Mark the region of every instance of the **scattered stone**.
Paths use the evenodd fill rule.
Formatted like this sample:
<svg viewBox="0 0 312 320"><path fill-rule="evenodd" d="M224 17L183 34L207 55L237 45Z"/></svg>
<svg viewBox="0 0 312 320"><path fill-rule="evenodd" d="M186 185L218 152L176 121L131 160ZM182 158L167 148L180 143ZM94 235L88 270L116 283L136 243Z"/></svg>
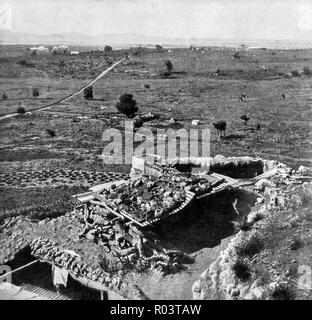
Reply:
<svg viewBox="0 0 312 320"><path fill-rule="evenodd" d="M176 122L177 121L173 118L171 118L168 123L171 124L175 124Z"/></svg>

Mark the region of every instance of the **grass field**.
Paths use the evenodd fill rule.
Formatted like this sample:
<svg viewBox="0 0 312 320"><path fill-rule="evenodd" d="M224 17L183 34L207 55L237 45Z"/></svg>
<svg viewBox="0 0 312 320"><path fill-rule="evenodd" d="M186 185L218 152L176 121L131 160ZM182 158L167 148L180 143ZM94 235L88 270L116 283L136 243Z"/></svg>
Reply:
<svg viewBox="0 0 312 320"><path fill-rule="evenodd" d="M129 172L131 165L104 165L99 157L105 145L101 138L105 129L121 127L124 117L118 113L115 107L118 97L124 92L133 94L141 114L150 112L158 116L158 120L143 125L152 128L167 128L169 118L175 118L181 127L189 128L193 119L200 120L199 128L211 128L210 155L241 156L246 155L281 161L296 169L300 165L311 166L312 74L299 72L312 66L312 50L281 50L265 49L241 50L238 58L234 58L235 50L230 48L205 48L196 52L188 49L163 50L141 49L122 50L109 54L87 48L71 48L82 50L79 56L47 54L30 55L25 46L0 46L0 113L0 117L15 112L20 105L27 110L33 110L49 104L79 89L114 62L131 53L131 58L115 69L93 86L94 99L85 100L81 94L66 102L43 111L0 120L0 174L48 169ZM76 186L54 187L50 186L9 187L0 186L0 217L9 215L8 211L31 206L37 203L54 203L57 199L69 200L71 195L86 190L78 182ZM217 257L218 253L212 250L217 244L205 245L209 239L195 237L201 244L202 265L194 265L196 271L188 281L187 293L183 293L183 297L188 297L193 278ZM219 140L212 123L219 120L225 120L227 124L227 137ZM240 117L245 114L250 117L247 128L254 128L259 124L261 129L256 134L246 131ZM174 71L170 77L163 77L164 63L168 58L172 62ZM183 228L172 235L177 239L185 237ZM54 130L56 135L52 140L48 135L46 129ZM32 87L39 90L39 97L32 97ZM239 99L241 94L247 95L244 102ZM175 283L185 284L179 278ZM1 98L4 92L7 98Z"/></svg>
<svg viewBox="0 0 312 320"><path fill-rule="evenodd" d="M200 127L211 127L211 142L210 151L212 156L219 154L230 156L247 155L279 160L295 167L301 164L311 165L311 129L312 76L308 74L298 75L295 71L312 65L312 50L283 50L261 49L240 51L240 58L234 58L234 48L207 48L196 52L186 49L165 50L140 49L122 50L109 54L86 48L77 56L40 53L34 56L27 51L25 46L0 46L0 94L6 93L7 99L0 99L0 116L16 112L17 106L23 106L27 110L35 109L51 103L73 92L84 85L112 63L131 53L131 57L94 85L94 100L85 100L81 94L66 102L46 110L1 121L0 132L1 139L0 166L1 172L51 168L64 168L82 170L117 171L126 172L130 166L120 165L104 166L100 158L104 145L102 135L105 129L120 126L124 118L116 112L115 103L122 92L132 93L141 113L151 112L161 118L153 124L153 128L163 126L172 117L179 121L182 127L190 127L191 119L200 119ZM227 138L219 141L211 123L224 119L227 123ZM250 117L247 127L253 128L260 123L261 129L257 135L246 132L240 118L244 113ZM168 79L161 76L166 58L173 63L174 72ZM48 137L46 128L56 131L56 136L53 140ZM32 96L32 88L38 88L40 95L36 98ZM238 97L242 94L246 94L246 100L242 102ZM288 78L284 76L293 70L294 77ZM282 93L287 98L281 99Z"/></svg>

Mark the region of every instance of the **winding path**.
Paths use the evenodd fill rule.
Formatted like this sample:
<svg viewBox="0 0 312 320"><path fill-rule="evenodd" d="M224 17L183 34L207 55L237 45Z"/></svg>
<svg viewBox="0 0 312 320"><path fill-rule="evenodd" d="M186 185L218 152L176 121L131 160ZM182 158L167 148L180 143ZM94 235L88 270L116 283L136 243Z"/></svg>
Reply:
<svg viewBox="0 0 312 320"><path fill-rule="evenodd" d="M130 57L128 56L118 61L114 64L100 73L96 78L90 81L85 85L79 89L75 92L57 101L42 107L35 109L31 109L27 112L24 115L33 113L31 112L36 112L45 110L64 102L81 93L83 90L92 85L106 74L113 69L118 65ZM6 115L0 117L0 121L9 118L19 115L19 113L15 113Z"/></svg>

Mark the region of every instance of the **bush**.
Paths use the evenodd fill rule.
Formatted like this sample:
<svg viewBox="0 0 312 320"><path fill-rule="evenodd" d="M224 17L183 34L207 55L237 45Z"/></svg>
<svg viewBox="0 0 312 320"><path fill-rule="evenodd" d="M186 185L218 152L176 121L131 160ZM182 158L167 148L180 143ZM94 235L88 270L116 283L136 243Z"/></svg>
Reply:
<svg viewBox="0 0 312 320"><path fill-rule="evenodd" d="M168 71L164 71L162 74L162 76L166 78L170 77L172 73Z"/></svg>
<svg viewBox="0 0 312 320"><path fill-rule="evenodd" d="M25 114L25 112L26 112L24 107L20 106L17 108L17 113L20 114Z"/></svg>
<svg viewBox="0 0 312 320"><path fill-rule="evenodd" d="M34 97L38 97L39 95L39 90L37 88L33 88L32 91L32 96Z"/></svg>
<svg viewBox="0 0 312 320"><path fill-rule="evenodd" d="M52 139L56 136L56 132L54 130L50 129L46 129L46 131L50 138Z"/></svg>
<svg viewBox="0 0 312 320"><path fill-rule="evenodd" d="M249 263L246 260L239 258L238 257L232 266L232 269L235 275L239 280L243 281L247 281L251 276L250 267Z"/></svg>
<svg viewBox="0 0 312 320"><path fill-rule="evenodd" d="M134 127L137 127L138 128L142 126L144 122L141 116L140 115L136 115L133 119Z"/></svg>
<svg viewBox="0 0 312 320"><path fill-rule="evenodd" d="M172 73L173 69L173 65L170 60L165 60L165 65L167 69L168 72Z"/></svg>
<svg viewBox="0 0 312 320"><path fill-rule="evenodd" d="M28 67L34 67L35 65L26 61L27 60L20 60L18 63L23 66Z"/></svg>
<svg viewBox="0 0 312 320"><path fill-rule="evenodd" d="M5 100L9 97L4 93L2 95L2 99Z"/></svg>
<svg viewBox="0 0 312 320"><path fill-rule="evenodd" d="M235 59L240 59L241 57L239 52L235 52L233 56Z"/></svg>
<svg viewBox="0 0 312 320"><path fill-rule="evenodd" d="M260 236L256 234L253 234L253 235L244 241L236 247L236 251L239 256L242 257L246 257L250 258L254 256L263 250L264 246L264 243Z"/></svg>
<svg viewBox="0 0 312 320"><path fill-rule="evenodd" d="M301 75L299 70L293 70L292 72L291 70L291 75L294 77L300 77L300 75Z"/></svg>
<svg viewBox="0 0 312 320"><path fill-rule="evenodd" d="M255 223L263 219L264 218L264 214L262 212L258 211L257 210L254 214L253 212L252 218L252 222ZM257 124L256 129L258 130L262 129L261 128L260 124Z"/></svg>
<svg viewBox="0 0 312 320"><path fill-rule="evenodd" d="M87 99L93 99L93 88L94 87L90 86L86 88L85 88L83 92L84 98Z"/></svg>
<svg viewBox="0 0 312 320"><path fill-rule="evenodd" d="M133 98L133 95L131 94L123 93L119 98L119 102L117 102L116 107L118 111L124 114L129 118L133 116L138 110L138 107L136 106L136 102Z"/></svg>
<svg viewBox="0 0 312 320"><path fill-rule="evenodd" d="M155 47L156 50L161 50L164 48L160 45L156 44Z"/></svg>
<svg viewBox="0 0 312 320"><path fill-rule="evenodd" d="M247 217L244 217L244 218L237 221L232 221L232 222L234 229L235 232L242 231L247 231L251 229L251 224L248 222Z"/></svg>
<svg viewBox="0 0 312 320"><path fill-rule="evenodd" d="M109 53L113 52L113 48L111 46L107 45L104 47L104 51L105 53Z"/></svg>
<svg viewBox="0 0 312 320"><path fill-rule="evenodd" d="M312 71L310 67L306 66L303 68L303 73L306 75L312 75Z"/></svg>
<svg viewBox="0 0 312 320"><path fill-rule="evenodd" d="M295 297L294 291L293 290L289 284L278 284L271 294L271 298L274 300L293 300Z"/></svg>
<svg viewBox="0 0 312 320"><path fill-rule="evenodd" d="M294 236L291 240L289 245L289 249L292 250L297 250L303 246L303 243L298 237Z"/></svg>

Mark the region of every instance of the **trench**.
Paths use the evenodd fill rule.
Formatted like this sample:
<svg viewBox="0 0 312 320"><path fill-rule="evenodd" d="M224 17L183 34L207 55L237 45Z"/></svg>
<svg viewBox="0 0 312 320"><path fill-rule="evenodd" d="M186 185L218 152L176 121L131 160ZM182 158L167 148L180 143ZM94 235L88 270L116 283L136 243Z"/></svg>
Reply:
<svg viewBox="0 0 312 320"><path fill-rule="evenodd" d="M154 226L146 230L154 233L162 246L168 249L174 249L183 251L193 259L184 261L185 269L177 273L160 277L150 272L140 273L129 273L126 277L126 281L134 282L144 293L148 298L158 300L179 300L192 299L192 286L194 282L209 265L217 259L220 253L234 234L232 221L240 219L248 214L256 201L258 195L241 189L229 189L194 202L191 207L187 208L179 214L160 221ZM43 262L38 262L33 265L14 274L12 279L14 284L33 292L45 295L52 299L91 300L100 300L100 292L86 287L69 277L67 288L62 289L61 294L57 294L52 281L51 265ZM237 170L237 165L227 165L224 172L221 166L215 166L213 171L237 178L247 179L263 172L263 168L253 163L251 167L241 167ZM31 254L29 247L17 254L15 258L9 264L13 270L36 259ZM239 216L232 205L235 201Z"/></svg>
<svg viewBox="0 0 312 320"><path fill-rule="evenodd" d="M62 287L58 293L53 285L51 264L39 261L32 265L16 272L12 273L12 283L15 285L20 287L25 290L35 293L53 300L100 300L100 293L97 291L83 286L69 276L67 286L66 288ZM30 247L28 246L16 254L15 258L8 263L12 270L14 270L28 263L37 259L36 257L32 256Z"/></svg>
<svg viewBox="0 0 312 320"><path fill-rule="evenodd" d="M230 189L196 201L190 208L185 210L177 216L173 216L161 221L149 230L156 234L157 238L160 239L160 244L166 248L180 250L184 252L194 259L193 261L184 261L186 269L174 274L170 274L160 278L157 274L139 274L131 276L131 280L135 282L141 288L148 298L158 300L180 300L193 299L192 294L192 285L200 276L218 257L221 251L225 249L229 241L235 233L232 222L242 218L249 214L257 199L257 195L246 190L238 189ZM229 176L238 179L247 179L263 173L263 161L249 164L234 164L230 163L223 166L218 164L211 167L211 171ZM190 167L178 168L182 171L189 171L193 169ZM215 293L211 292L211 296L207 299L216 299ZM234 209L233 204L236 199L236 205L239 215Z"/></svg>
<svg viewBox="0 0 312 320"><path fill-rule="evenodd" d="M209 198L200 200L192 206L189 210L185 210L179 217L169 218L160 222L149 230L155 233L161 245L168 249L172 249L181 250L194 260L183 260L185 269L175 274L170 274L159 278L155 273L136 274L129 276L143 291L148 298L158 300L180 300L193 299L192 294L192 285L199 277L202 272L208 268L210 264L216 260L231 238L235 234L232 222L248 214L255 203L257 196L250 192L239 190L231 190L221 192ZM232 203L237 199L237 208L239 212L239 217L234 209Z"/></svg>

